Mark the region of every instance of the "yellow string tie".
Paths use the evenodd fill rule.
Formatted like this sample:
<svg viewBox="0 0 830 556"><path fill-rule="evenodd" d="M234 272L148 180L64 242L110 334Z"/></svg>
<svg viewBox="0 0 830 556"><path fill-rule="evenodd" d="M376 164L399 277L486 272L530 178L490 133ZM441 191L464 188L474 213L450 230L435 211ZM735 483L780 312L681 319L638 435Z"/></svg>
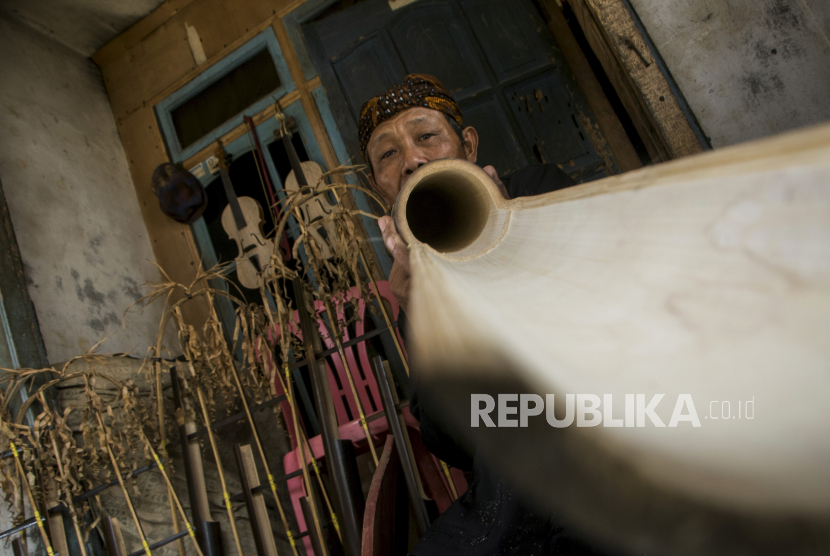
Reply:
<svg viewBox="0 0 830 556"><path fill-rule="evenodd" d="M232 506L229 493L228 492L224 492L224 497L226 508L230 511L232 511Z"/></svg>
<svg viewBox="0 0 830 556"><path fill-rule="evenodd" d="M152 453L152 454L155 461L160 471L164 471L164 468L162 463L159 458L155 452Z"/></svg>
<svg viewBox="0 0 830 556"><path fill-rule="evenodd" d="M291 372L287 363L285 366L286 384L285 393L287 401L291 404L292 400L290 393L291 387L290 389Z"/></svg>
<svg viewBox="0 0 830 556"><path fill-rule="evenodd" d="M185 523L187 529L190 536L195 540L195 533L193 528L189 522L187 520Z"/></svg>
<svg viewBox="0 0 830 556"><path fill-rule="evenodd" d="M290 530L287 530L287 535L289 542L293 549L294 546L295 548L295 543L293 535Z"/></svg>
<svg viewBox="0 0 830 556"><path fill-rule="evenodd" d="M272 491L276 493L277 489L276 482L275 484L274 476L271 474L268 475L268 480Z"/></svg>
<svg viewBox="0 0 830 556"><path fill-rule="evenodd" d="M12 451L15 458L18 458L18 452L16 447L14 443L12 442L10 442L10 446Z"/></svg>
<svg viewBox="0 0 830 556"><path fill-rule="evenodd" d="M332 511L331 516L333 525L336 531L339 532L339 525L335 514Z"/></svg>
<svg viewBox="0 0 830 556"><path fill-rule="evenodd" d="M152 554L150 550L149 546L146 540L142 540L142 545L144 549L146 555L151 556Z"/></svg>
<svg viewBox="0 0 830 556"><path fill-rule="evenodd" d="M51 547L52 546L47 546L47 554L50 556L54 556L55 553Z"/></svg>

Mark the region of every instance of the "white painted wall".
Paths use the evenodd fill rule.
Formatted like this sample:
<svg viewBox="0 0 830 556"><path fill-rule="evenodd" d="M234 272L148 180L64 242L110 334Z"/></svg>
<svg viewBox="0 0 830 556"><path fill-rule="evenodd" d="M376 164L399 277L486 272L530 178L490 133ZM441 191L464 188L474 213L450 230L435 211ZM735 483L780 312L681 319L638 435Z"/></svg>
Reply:
<svg viewBox="0 0 830 556"><path fill-rule="evenodd" d="M129 352L142 355L155 338L161 307L151 307L143 313L127 316L126 331L121 331L121 318L126 308L140 295L137 286L159 278L151 262L154 258L100 72L90 60L58 42L35 31L7 13L0 11L0 174L26 272L30 295L34 303L50 362L61 362L83 352L105 335L113 334L102 347L102 352Z"/></svg>
<svg viewBox="0 0 830 556"><path fill-rule="evenodd" d="M830 25L827 18L830 9L826 0L630 0L714 148L739 143L830 120Z"/></svg>

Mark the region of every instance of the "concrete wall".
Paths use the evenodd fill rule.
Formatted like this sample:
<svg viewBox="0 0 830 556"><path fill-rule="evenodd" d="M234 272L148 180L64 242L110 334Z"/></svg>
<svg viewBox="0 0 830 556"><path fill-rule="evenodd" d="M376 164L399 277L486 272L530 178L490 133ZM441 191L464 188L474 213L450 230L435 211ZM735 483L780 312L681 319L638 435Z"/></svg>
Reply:
<svg viewBox="0 0 830 556"><path fill-rule="evenodd" d="M830 27L828 1L823 0L630 0L714 147L720 147L830 120Z"/></svg>
<svg viewBox="0 0 830 556"><path fill-rule="evenodd" d="M160 316L160 305L127 317L125 332L120 329L123 311L141 295L137 287L149 280L159 280L149 240L100 73L92 62L71 49L35 31L7 13L0 11L0 136L0 175L24 264L29 292L34 303L50 362L60 362L83 352L105 335L114 334L101 348L102 352L131 352L141 355L154 340Z"/></svg>

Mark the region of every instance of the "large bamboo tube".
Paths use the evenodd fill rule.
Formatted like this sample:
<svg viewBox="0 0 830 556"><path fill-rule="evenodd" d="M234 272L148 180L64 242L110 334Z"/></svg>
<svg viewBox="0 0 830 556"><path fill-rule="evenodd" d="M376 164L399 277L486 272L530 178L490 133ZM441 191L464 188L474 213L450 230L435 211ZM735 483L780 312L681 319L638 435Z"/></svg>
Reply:
<svg viewBox="0 0 830 556"><path fill-rule="evenodd" d="M414 368L424 410L454 425L455 430L542 508L560 511L596 539L640 553L701 554L830 554L830 412L825 411L830 389L830 125L749 144L702 154L533 198L504 200L482 170L460 160L435 161L419 169L408 181L394 211L399 230L410 247L413 289L410 304ZM497 407L488 415L498 424L498 394L537 394L526 399L528 426L518 426L517 401L503 400L515 413L502 415L512 427L489 427L473 414L472 394L491 394ZM576 394L576 407L599 403L602 425L551 427L536 402L554 394L554 417L566 417L566 394ZM665 395L654 412L667 427L657 427L645 408L657 393ZM701 424L671 421L674 414L690 416L689 399Z"/></svg>

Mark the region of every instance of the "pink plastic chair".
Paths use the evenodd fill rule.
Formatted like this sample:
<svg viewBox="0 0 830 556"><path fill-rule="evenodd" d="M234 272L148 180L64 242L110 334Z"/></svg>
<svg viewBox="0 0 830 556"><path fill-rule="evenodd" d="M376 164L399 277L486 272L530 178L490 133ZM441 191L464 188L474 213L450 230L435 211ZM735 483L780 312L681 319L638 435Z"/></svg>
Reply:
<svg viewBox="0 0 830 556"><path fill-rule="evenodd" d="M341 438L352 441L358 454L368 451L368 441L359 420L359 414L339 352L330 356L334 370L327 360L326 364ZM402 412L421 478L426 494L435 500L439 513L443 513L452 502L450 486L437 460L425 447L420 439L419 424L406 407ZM361 342L354 346L343 348L350 371L366 417L382 409L382 404L370 362L366 342ZM284 458L285 474L299 470L301 462L297 444L298 440L288 402L280 402L293 449ZM300 533L307 531L299 499L307 495L301 475L288 480L287 485ZM356 287L347 293L345 301L353 303L359 318L354 327L356 336L364 335L368 310ZM385 416L368 423L369 430L377 448L381 448L389 431ZM315 307L320 332L325 348L332 348L336 346L324 323L325 309L323 302L317 301ZM391 306L391 319L398 320L399 306L386 280L376 283L381 296ZM311 450L316 459L321 460L325 457L321 436L308 439ZM467 485L462 473L456 469L452 469L451 474L459 495L466 491ZM290 332L300 338L299 317L295 311ZM268 334L268 342L272 347L278 343L281 331L277 330ZM284 393L280 382L274 374L274 392L278 397ZM341 342L346 343L350 339L349 330L341 326ZM271 354L263 351L259 354L269 366L274 364ZM338 304L336 319L345 323L342 304ZM303 538L307 554L313 554L310 540L307 536ZM396 329L396 333L406 356L401 335ZM311 463L310 455L306 452L306 460Z"/></svg>

